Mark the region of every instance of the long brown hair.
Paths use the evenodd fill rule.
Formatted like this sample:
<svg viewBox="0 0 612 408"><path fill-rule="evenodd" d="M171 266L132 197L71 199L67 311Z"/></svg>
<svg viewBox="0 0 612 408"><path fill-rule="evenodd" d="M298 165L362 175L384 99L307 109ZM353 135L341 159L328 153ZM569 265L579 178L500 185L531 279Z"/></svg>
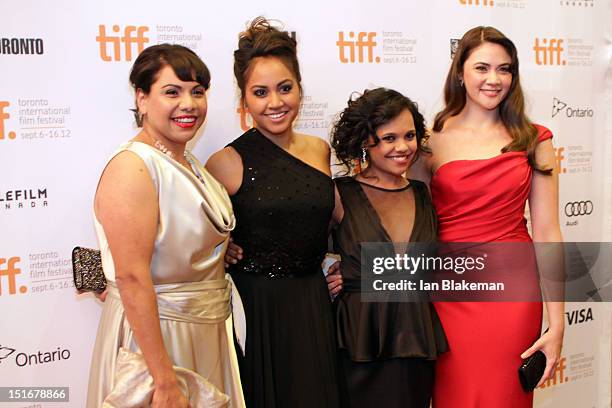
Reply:
<svg viewBox="0 0 612 408"><path fill-rule="evenodd" d="M508 93L498 106L500 119L512 138L512 142L502 148L500 152L519 151L526 151L529 164L535 170L545 173L550 174L552 170L539 168L535 161L535 150L537 142L537 129L526 116L523 92L520 84L518 55L514 43L500 31L492 27L480 26L471 29L464 34L460 41L447 76L444 88L445 108L435 116L433 130L439 132L443 129L445 122L451 117L458 115L466 105L466 91L460 80L464 65L473 50L484 43L488 42L502 46L511 58L510 69L512 80Z"/></svg>

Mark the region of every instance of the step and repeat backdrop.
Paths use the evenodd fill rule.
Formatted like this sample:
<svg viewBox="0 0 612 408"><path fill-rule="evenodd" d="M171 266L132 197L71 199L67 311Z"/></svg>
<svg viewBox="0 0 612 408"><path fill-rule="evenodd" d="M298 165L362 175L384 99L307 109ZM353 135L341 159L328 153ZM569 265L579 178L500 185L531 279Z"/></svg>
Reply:
<svg viewBox="0 0 612 408"><path fill-rule="evenodd" d="M353 92L379 86L394 88L416 100L429 122L442 105L442 86L458 39L471 27L492 24L512 39L518 47L522 79L532 120L552 129L557 160L561 169L559 214L566 241L612 241L612 65L612 0L529 0L333 1L283 2L271 0L226 2L108 1L102 2L21 0L0 2L0 376L0 386L46 386L69 387L69 400L60 406L84 407L90 358L102 304L90 295L76 295L72 284L70 255L74 245L97 247L92 222L92 202L99 175L111 151L137 132L130 110L135 100L128 83L129 68L142 48L159 43L181 43L201 55L213 74L207 121L191 149L203 161L251 126L251 120L240 108L232 68L232 57L239 35L248 21L259 15L280 20L298 42L304 89L303 103L296 129L327 139L331 123ZM610 408L612 304L589 302L566 305L566 344L554 378L536 391L536 407ZM45 402L20 404L0 402L0 406L54 407L59 405Z"/></svg>

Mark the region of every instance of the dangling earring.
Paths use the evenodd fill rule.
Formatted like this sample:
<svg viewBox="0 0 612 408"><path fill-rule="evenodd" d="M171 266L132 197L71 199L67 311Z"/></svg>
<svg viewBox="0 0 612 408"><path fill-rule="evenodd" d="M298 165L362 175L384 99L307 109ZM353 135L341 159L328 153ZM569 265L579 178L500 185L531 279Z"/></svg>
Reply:
<svg viewBox="0 0 612 408"><path fill-rule="evenodd" d="M362 147L362 151L361 162L365 164L366 162L367 156L367 152L365 147Z"/></svg>
<svg viewBox="0 0 612 408"><path fill-rule="evenodd" d="M458 78L459 86L462 87L464 86L464 82L462 78L460 78L462 77Z"/></svg>
<svg viewBox="0 0 612 408"><path fill-rule="evenodd" d="M136 108L137 109L131 109L129 110L133 112L137 127L142 127L143 123L143 114L139 112L140 111Z"/></svg>

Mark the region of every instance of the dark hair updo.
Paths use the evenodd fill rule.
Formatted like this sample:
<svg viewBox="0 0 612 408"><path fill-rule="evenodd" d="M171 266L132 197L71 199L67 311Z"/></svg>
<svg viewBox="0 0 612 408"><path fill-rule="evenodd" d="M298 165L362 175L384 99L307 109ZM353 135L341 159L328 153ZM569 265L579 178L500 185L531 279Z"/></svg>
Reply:
<svg viewBox="0 0 612 408"><path fill-rule="evenodd" d="M186 47L180 45L170 44L161 44L149 47L143 50L136 59L130 73L129 79L131 84L135 91L142 90L145 94L149 94L153 83L157 80L159 71L166 66L170 66L179 79L186 82L190 81L194 81L198 83L208 90L210 83L210 73L207 67L204 63L193 51ZM142 120L137 108L132 110L136 118L136 123L140 128L142 125Z"/></svg>
<svg viewBox="0 0 612 408"><path fill-rule="evenodd" d="M376 146L380 141L376 134L377 128L391 121L405 110L409 110L413 118L416 132L417 150L413 158L413 162L417 160L420 152L427 152L431 151L422 143L426 133L425 119L418 110L417 104L397 91L385 88L378 88L370 90L365 90L356 100L351 97L348 101L348 105L340 114L338 119L334 125L331 134L331 145L338 159L347 169L347 173L353 172L358 161L362 156L362 148L372 146L368 141L371 136L374 140Z"/></svg>
<svg viewBox="0 0 612 408"><path fill-rule="evenodd" d="M255 58L262 57L276 57L291 71L295 78L301 92L301 77L298 59L297 58L297 43L288 33L277 28L270 24L268 20L261 16L254 19L249 25L246 31L239 34L238 48L234 52L234 74L243 99L245 96L245 88L248 75L249 75L252 62Z"/></svg>

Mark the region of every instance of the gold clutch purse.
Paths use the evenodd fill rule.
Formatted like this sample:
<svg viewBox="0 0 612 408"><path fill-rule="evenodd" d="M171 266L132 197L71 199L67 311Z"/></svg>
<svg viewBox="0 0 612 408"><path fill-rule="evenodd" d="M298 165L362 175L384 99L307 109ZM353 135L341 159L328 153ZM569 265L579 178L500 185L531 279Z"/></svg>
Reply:
<svg viewBox="0 0 612 408"><path fill-rule="evenodd" d="M73 278L76 289L80 291L87 291L100 293L104 291L106 287L106 279L103 271L100 251L95 249L79 247L75 247L72 251Z"/></svg>

